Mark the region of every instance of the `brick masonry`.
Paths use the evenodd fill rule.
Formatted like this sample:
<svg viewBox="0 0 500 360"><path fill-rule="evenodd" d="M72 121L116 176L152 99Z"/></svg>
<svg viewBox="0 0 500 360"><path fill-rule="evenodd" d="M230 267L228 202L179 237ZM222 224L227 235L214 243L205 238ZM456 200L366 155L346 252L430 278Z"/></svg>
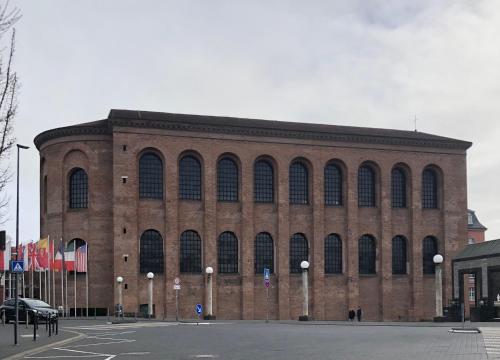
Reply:
<svg viewBox="0 0 500 360"><path fill-rule="evenodd" d="M338 141L220 133L119 125L115 123L108 132L84 133L66 133L36 141L41 159L40 185L43 193L43 178L47 175L47 212L41 200L41 236L67 240L82 238L89 243L90 307L111 308L118 300L114 279L121 275L128 287L123 292L125 312L137 312L140 304L147 304L147 283L145 274L139 274L139 238L145 230L156 229L164 238L165 274L156 274L154 282L154 302L157 317L175 318L175 293L172 287L174 277L181 277L180 312L182 318L193 318L195 303L205 303L205 276L201 274L179 274L179 235L186 230L197 230L202 240L202 267L214 267L213 310L218 319L265 319L266 295L261 274L254 274L254 240L257 233L265 231L272 235L275 246L275 274L271 276L270 319L297 319L301 312L301 280L299 275L289 273L289 241L292 234L300 231L308 238L310 259L310 314L317 320L346 320L348 309L362 308L366 320L388 320L415 321L432 318L435 312L434 275L422 275L422 239L430 234L438 239L438 250L444 257L444 303L451 299L451 259L467 242L467 218L466 149L398 144L390 145L373 142ZM164 160L164 200L140 200L138 194L138 164L140 156L151 149ZM195 154L202 163L203 194L201 201L178 200L178 160L186 153ZM230 154L237 160L240 173L240 202L222 203L216 200L216 163L223 154ZM253 202L253 163L262 156L273 161L275 176L275 204L258 204ZM288 199L288 167L295 158L303 158L310 170L310 205L290 205ZM217 236L224 231L233 231L239 239L239 274L217 274ZM343 168L344 207L328 207L324 206L323 179L324 166L333 159ZM89 209L68 209L68 176L73 167L81 167L87 172L89 181ZM359 208L357 202L357 170L365 162L370 162L376 171L377 207ZM331 233L340 234L343 245L343 275L324 274L324 238ZM421 209L421 178L423 169L431 164L439 172L439 209ZM364 233L376 237L376 275L358 275L358 239ZM408 208L391 209L391 170L397 163L407 170ZM408 240L408 275L392 275L391 241L395 235L404 235ZM85 307L84 276L78 275L77 307ZM72 280L70 276L68 303L73 305ZM60 299L60 288L57 287L56 299Z"/></svg>

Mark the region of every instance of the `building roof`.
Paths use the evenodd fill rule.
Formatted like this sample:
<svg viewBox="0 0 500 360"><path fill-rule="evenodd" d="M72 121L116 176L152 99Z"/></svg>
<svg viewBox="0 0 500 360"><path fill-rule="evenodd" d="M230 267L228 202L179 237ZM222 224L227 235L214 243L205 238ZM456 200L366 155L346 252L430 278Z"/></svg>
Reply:
<svg viewBox="0 0 500 360"><path fill-rule="evenodd" d="M486 231L487 229L485 226L480 223L476 215L474 210L468 209L468 215L470 215L472 222L470 224L468 220L468 230L482 230Z"/></svg>
<svg viewBox="0 0 500 360"><path fill-rule="evenodd" d="M414 131L332 125L264 120L230 117L181 114L157 112L111 109L107 119L65 127L48 130L37 135L34 140L37 149L45 142L51 139L66 136L92 134L112 134L112 127L123 127L156 128L181 131L202 132L256 136L290 138L363 143L443 148L467 150L472 144L470 142Z"/></svg>
<svg viewBox="0 0 500 360"><path fill-rule="evenodd" d="M469 260L486 257L500 256L500 239L495 239L497 240L493 240L467 245L455 258L454 256L453 261L460 261Z"/></svg>

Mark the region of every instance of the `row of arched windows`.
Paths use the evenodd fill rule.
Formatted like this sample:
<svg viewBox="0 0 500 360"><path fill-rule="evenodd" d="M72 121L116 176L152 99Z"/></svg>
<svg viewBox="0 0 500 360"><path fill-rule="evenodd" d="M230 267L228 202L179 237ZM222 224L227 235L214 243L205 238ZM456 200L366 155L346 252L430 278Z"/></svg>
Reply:
<svg viewBox="0 0 500 360"><path fill-rule="evenodd" d="M144 199L163 199L163 182L164 176L163 163L160 157L151 151L142 155L139 161L139 198ZM186 155L179 160L179 198L186 200L202 200L202 173L200 161L194 155ZM239 201L239 172L237 164L231 157L227 156L220 159L217 166L217 201ZM260 159L254 163L254 201L260 203L273 203L275 199L275 188L274 169L271 161ZM304 161L298 160L291 163L289 170L289 203L294 204L309 204L310 198L310 178L308 168ZM342 206L344 201L343 184L344 175L341 166L335 163L328 163L324 170L324 198L326 206ZM358 207L375 207L377 203L377 180L375 168L369 164L363 164L358 170ZM80 168L74 168L70 174L70 191L69 202L70 208L88 208L88 181L86 172ZM407 173L403 167L395 167L391 174L391 192L392 208L406 208L408 203L407 199L408 195ZM438 174L433 168L427 167L422 174L422 208L438 208Z"/></svg>
<svg viewBox="0 0 500 360"><path fill-rule="evenodd" d="M163 240L159 232L155 230L146 230L140 238L140 273L163 273L164 265ZM180 235L180 273L202 273L202 248L201 239L198 233L192 230L187 230ZM234 233L227 231L220 234L217 242L218 268L218 273L239 273L239 260L238 239ZM254 246L254 270L256 274L263 273L263 269L267 268L274 273L274 244L271 235L265 231L256 235ZM326 274L343 274L343 249L341 237L336 234L330 234L325 238L324 255L324 270ZM372 235L366 234L358 239L359 274L373 274L377 273L376 264L376 240ZM289 257L290 273L301 273L300 262L309 259L309 249L308 242L304 234L296 233L290 238ZM392 239L392 274L407 274L407 239L399 234ZM427 236L422 243L423 274L434 274L433 256L437 254L437 240L431 236Z"/></svg>

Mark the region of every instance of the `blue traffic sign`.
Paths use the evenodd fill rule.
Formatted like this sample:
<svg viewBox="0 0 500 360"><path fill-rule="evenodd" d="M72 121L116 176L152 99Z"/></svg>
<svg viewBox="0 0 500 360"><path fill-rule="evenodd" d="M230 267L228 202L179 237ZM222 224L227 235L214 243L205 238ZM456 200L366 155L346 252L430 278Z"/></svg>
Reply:
<svg viewBox="0 0 500 360"><path fill-rule="evenodd" d="M270 276L270 269L266 268L264 268L264 280L269 280Z"/></svg>
<svg viewBox="0 0 500 360"><path fill-rule="evenodd" d="M12 262L11 260L11 270L9 270L13 273L23 273L24 271L24 263L21 259L21 261L17 261L13 260Z"/></svg>
<svg viewBox="0 0 500 360"><path fill-rule="evenodd" d="M201 304L197 304L196 307L196 312L199 316L200 315L202 314L203 308Z"/></svg>

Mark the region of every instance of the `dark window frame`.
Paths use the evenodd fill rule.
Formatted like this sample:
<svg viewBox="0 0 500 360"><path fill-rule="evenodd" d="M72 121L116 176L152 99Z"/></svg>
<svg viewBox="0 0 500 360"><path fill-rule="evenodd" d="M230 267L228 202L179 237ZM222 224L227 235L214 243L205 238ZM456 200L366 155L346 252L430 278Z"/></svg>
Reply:
<svg viewBox="0 0 500 360"><path fill-rule="evenodd" d="M435 274L435 265L433 261L433 257L438 253L438 242L436 238L432 236L426 236L422 242L422 269L424 275L430 275Z"/></svg>
<svg viewBox="0 0 500 360"><path fill-rule="evenodd" d="M218 238L217 246L218 252L218 266L219 274L235 274L239 273L239 248L238 239L234 233L229 231L225 231L220 234Z"/></svg>
<svg viewBox="0 0 500 360"><path fill-rule="evenodd" d="M270 273L274 273L274 242L272 237L269 233L265 232L261 232L256 235L254 246L254 270L255 274L263 274L263 269L267 267L270 271Z"/></svg>
<svg viewBox="0 0 500 360"><path fill-rule="evenodd" d="M84 209L88 208L88 176L86 171L82 168L76 167L78 168L74 168L70 171L69 182L69 209Z"/></svg>
<svg viewBox="0 0 500 360"><path fill-rule="evenodd" d="M291 163L289 167L289 203L293 205L309 205L309 170L307 165L303 161L297 160Z"/></svg>
<svg viewBox="0 0 500 360"><path fill-rule="evenodd" d="M224 156L218 160L217 165L217 200L221 202L239 202L239 167L237 162L232 157L228 156Z"/></svg>
<svg viewBox="0 0 500 360"><path fill-rule="evenodd" d="M398 235L392 238L392 273L396 275L407 275L407 240L404 236Z"/></svg>
<svg viewBox="0 0 500 360"><path fill-rule="evenodd" d="M272 163L266 159L258 159L254 164L254 202L259 203L274 203L274 168Z"/></svg>
<svg viewBox="0 0 500 360"><path fill-rule="evenodd" d="M407 208L407 178L406 173L401 167L397 167L392 169L391 174L391 202L392 208Z"/></svg>
<svg viewBox="0 0 500 360"><path fill-rule="evenodd" d="M159 232L153 229L148 229L141 234L140 241L139 260L140 258L140 273L147 273L151 272L157 274L164 273L164 259L163 238Z"/></svg>
<svg viewBox="0 0 500 360"><path fill-rule="evenodd" d="M302 271L300 264L303 261L309 261L309 245L307 239L305 235L301 233L294 233L290 239L289 257L289 261L290 273L293 274L301 273Z"/></svg>
<svg viewBox="0 0 500 360"><path fill-rule="evenodd" d="M147 151L140 156L139 161L139 199L163 200L164 192L164 163L162 157L156 153L151 151Z"/></svg>
<svg viewBox="0 0 500 360"><path fill-rule="evenodd" d="M179 184L178 195L181 200L202 200L202 169L200 160L195 156L191 154L185 154L179 161L178 169L179 173Z"/></svg>
<svg viewBox="0 0 500 360"><path fill-rule="evenodd" d="M425 168L422 173L422 190L421 188L422 196L422 209L435 209L439 208L439 202L438 195L439 197L438 188L438 174L434 169L430 168Z"/></svg>
<svg viewBox="0 0 500 360"><path fill-rule="evenodd" d="M181 273L202 273L202 243L201 238L197 232L193 230L186 230L181 234L180 239L180 257L179 261Z"/></svg>
<svg viewBox="0 0 500 360"><path fill-rule="evenodd" d="M326 206L343 206L343 172L341 167L337 163L331 162L325 166L324 171L324 200Z"/></svg>
<svg viewBox="0 0 500 360"><path fill-rule="evenodd" d="M359 238L358 243L358 256L359 274L369 275L376 274L376 240L373 236L368 234L364 234Z"/></svg>
<svg viewBox="0 0 500 360"><path fill-rule="evenodd" d="M375 169L371 165L364 164L359 167L358 172L358 207L376 207L377 197L376 189L377 177Z"/></svg>
<svg viewBox="0 0 500 360"><path fill-rule="evenodd" d="M333 233L328 235L325 239L324 255L325 267L325 274L343 274L343 259L342 257L343 253L342 245L342 241L339 235Z"/></svg>

